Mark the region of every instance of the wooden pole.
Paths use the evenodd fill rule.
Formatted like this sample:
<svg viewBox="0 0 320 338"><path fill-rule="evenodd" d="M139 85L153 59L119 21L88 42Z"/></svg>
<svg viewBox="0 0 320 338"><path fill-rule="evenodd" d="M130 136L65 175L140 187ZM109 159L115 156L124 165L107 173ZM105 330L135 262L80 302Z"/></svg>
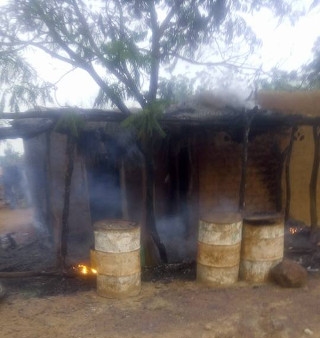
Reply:
<svg viewBox="0 0 320 338"><path fill-rule="evenodd" d="M254 112L249 114L250 113L244 112L245 116L244 117L244 127L243 142L243 146L241 162L241 175L239 193L239 210L242 214L243 213L245 209L245 196L247 181L247 171L248 151L249 135L252 121L254 116Z"/></svg>
<svg viewBox="0 0 320 338"><path fill-rule="evenodd" d="M296 126L292 127L291 132L289 144L285 152L286 153L285 168L285 185L286 189L285 206L285 223L288 219L289 217L291 198L291 191L290 170L290 166L292 153L295 137L296 132L298 128L299 127Z"/></svg>

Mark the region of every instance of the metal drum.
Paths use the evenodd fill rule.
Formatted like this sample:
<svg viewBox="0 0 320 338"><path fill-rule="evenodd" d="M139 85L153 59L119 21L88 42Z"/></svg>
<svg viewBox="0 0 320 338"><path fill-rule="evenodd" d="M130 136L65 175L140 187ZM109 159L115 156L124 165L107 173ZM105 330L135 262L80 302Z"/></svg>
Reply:
<svg viewBox="0 0 320 338"><path fill-rule="evenodd" d="M229 213L225 214L215 214L209 215L199 221L198 251L197 258L197 280L208 285L225 285L235 283L238 279L240 256L242 225L242 220L240 214L234 213Z"/></svg>
<svg viewBox="0 0 320 338"><path fill-rule="evenodd" d="M94 260L97 272L97 293L103 297L114 298L123 298L136 295L140 292L141 286L140 242L140 228L136 223L123 220L105 220L95 223L94 227L95 247Z"/></svg>
<svg viewBox="0 0 320 338"><path fill-rule="evenodd" d="M253 282L265 282L268 278L270 269L277 264L283 259L284 245L284 221L282 215L276 215L272 216L253 216L245 218L243 224L243 233L241 253L240 272L240 278L246 281Z"/></svg>

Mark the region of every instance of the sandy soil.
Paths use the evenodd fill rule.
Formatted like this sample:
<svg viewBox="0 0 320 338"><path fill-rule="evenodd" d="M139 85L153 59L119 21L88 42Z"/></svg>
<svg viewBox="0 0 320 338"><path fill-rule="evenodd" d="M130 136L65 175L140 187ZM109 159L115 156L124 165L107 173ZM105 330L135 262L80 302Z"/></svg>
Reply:
<svg viewBox="0 0 320 338"><path fill-rule="evenodd" d="M175 280L169 283L157 282L144 282L139 296L123 300L115 300L99 297L94 289L65 295L38 297L31 293L25 293L23 289L3 300L0 306L0 316L1 338L71 337L80 338L89 337L129 337L133 338L148 337L166 337L181 338L185 337L254 338L266 337L283 338L320 337L320 275L310 276L308 285L301 289L283 289L272 285L250 286L240 283L231 288L210 289L202 286L193 281L181 281Z"/></svg>
<svg viewBox="0 0 320 338"><path fill-rule="evenodd" d="M2 338L91 337L99 338L106 337L116 338L121 337L137 338L144 337L163 337L182 338L186 337L221 338L283 338L320 337L320 287L319 256L310 256L310 251L301 249L301 255L296 259L303 261L306 266L312 262L316 268L309 269L309 281L303 289L284 289L272 284L254 285L239 282L231 288L209 288L195 282L195 264L187 264L180 266L180 270L145 271L141 292L138 296L122 300L107 299L97 295L94 278L38 277L0 280L6 290L6 296L0 299L0 337ZM0 258L0 271L12 271L26 265L26 261L46 262L44 249L28 242L26 246L21 244L11 252L3 252ZM30 226L23 227L19 222L18 232L30 234ZM8 230L2 222L0 214L0 235ZM26 210L24 220L31 211ZM13 264L18 259L20 264Z"/></svg>

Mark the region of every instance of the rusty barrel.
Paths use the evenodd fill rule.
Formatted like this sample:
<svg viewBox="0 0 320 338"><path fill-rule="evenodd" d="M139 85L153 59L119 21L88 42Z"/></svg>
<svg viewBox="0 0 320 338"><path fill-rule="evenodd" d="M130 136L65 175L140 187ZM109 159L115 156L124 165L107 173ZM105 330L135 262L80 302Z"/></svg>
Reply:
<svg viewBox="0 0 320 338"><path fill-rule="evenodd" d="M141 286L140 242L140 228L136 223L124 220L104 220L95 223L94 227L95 249L93 257L97 272L97 293L101 296L109 298L123 298L136 295L140 292Z"/></svg>
<svg viewBox="0 0 320 338"><path fill-rule="evenodd" d="M242 219L239 213L229 213L227 214L214 214L208 215L199 221L198 249L197 260L197 280L208 285L225 285L235 283L238 279L240 256L241 243L242 225Z"/></svg>
<svg viewBox="0 0 320 338"><path fill-rule="evenodd" d="M284 220L282 215L277 214L272 216L254 216L246 217L243 222L243 231L240 266L240 279L250 282L265 282L268 278L270 269L277 264L283 259L284 243Z"/></svg>

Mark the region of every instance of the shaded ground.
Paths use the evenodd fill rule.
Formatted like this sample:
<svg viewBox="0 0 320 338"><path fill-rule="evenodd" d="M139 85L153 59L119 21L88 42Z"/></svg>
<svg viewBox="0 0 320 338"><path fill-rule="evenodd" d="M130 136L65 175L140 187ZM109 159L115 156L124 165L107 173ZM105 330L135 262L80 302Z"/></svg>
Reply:
<svg viewBox="0 0 320 338"><path fill-rule="evenodd" d="M320 337L320 253L319 246L310 244L308 231L296 226L297 232L293 237L287 231L285 255L298 261L309 270L309 280L307 286L300 289L283 289L272 284L258 285L251 285L241 282L230 288L208 288L198 284L195 280L195 263L190 261L180 264L171 264L143 271L142 289L139 296L122 300L113 300L100 297L96 294L94 277L69 278L60 276L7 279L0 280L5 287L7 294L0 302L0 323L1 337L35 338L58 337L132 337L170 337L177 338L190 337L251 338L270 337L281 338ZM17 241L15 248L0 251L0 271L17 271L46 268L53 265L53 253L36 240L29 226L18 225L19 232L12 235ZM0 236L7 232L7 225L1 223L0 211ZM23 211L18 214L25 220L29 211L22 217ZM19 238L25 239L19 242Z"/></svg>

